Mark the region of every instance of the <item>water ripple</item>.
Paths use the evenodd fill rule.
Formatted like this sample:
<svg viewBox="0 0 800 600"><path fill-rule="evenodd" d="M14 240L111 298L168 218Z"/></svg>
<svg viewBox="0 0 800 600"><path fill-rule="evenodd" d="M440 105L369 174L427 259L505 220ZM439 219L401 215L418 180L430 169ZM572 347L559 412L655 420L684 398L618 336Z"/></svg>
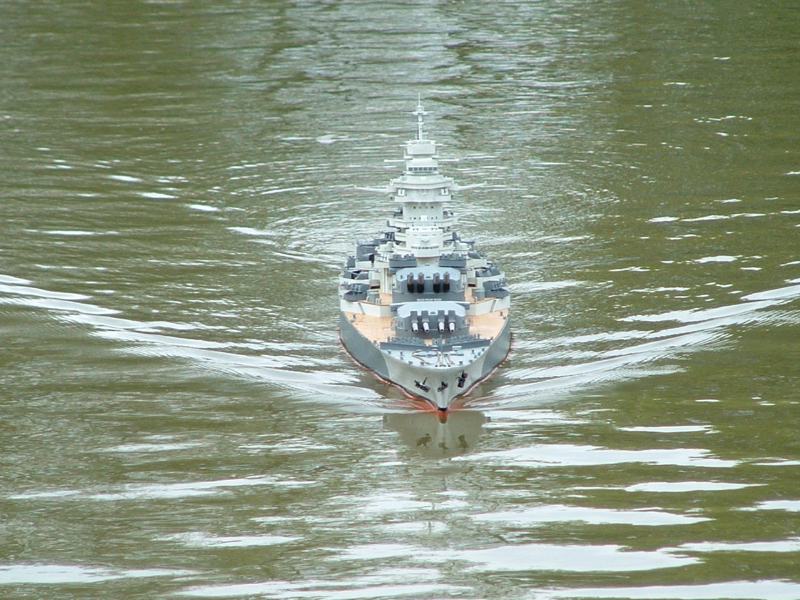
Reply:
<svg viewBox="0 0 800 600"><path fill-rule="evenodd" d="M686 467L731 468L740 463L736 461L716 458L707 450L686 448L629 450L612 449L588 445L554 444L535 444L530 446L491 452L480 452L466 456L454 457L455 461L477 462L502 466L512 465L530 468L555 467L575 467L638 463L654 465L666 465Z"/></svg>
<svg viewBox="0 0 800 600"><path fill-rule="evenodd" d="M562 505L544 505L516 511L500 511L475 515L473 519L478 522L499 523L520 527L541 526L545 524L557 522L582 522L590 524L612 524L636 526L659 526L686 525L711 520L704 517L688 516L653 510L632 510L608 509Z"/></svg>
<svg viewBox="0 0 800 600"><path fill-rule="evenodd" d="M800 595L800 584L782 580L765 580L754 581L739 580L706 584L592 588L574 588L562 590L538 590L536 597L545 599L554 598L606 598L640 600L714 600L722 598L729 600L796 600Z"/></svg>
<svg viewBox="0 0 800 600"><path fill-rule="evenodd" d="M0 585L20 585L31 584L40 585L79 584L88 584L130 578L179 577L197 573L193 571L162 569L132 569L128 570L86 566L49 564L14 564L12 565L0 565Z"/></svg>

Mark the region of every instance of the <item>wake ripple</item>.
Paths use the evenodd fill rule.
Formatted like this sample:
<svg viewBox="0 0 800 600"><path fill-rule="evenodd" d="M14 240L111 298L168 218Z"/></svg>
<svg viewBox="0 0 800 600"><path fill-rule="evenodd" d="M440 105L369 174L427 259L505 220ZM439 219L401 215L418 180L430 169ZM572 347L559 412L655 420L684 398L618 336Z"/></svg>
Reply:
<svg viewBox="0 0 800 600"><path fill-rule="evenodd" d="M547 341L523 341L516 347L523 362L536 362L553 356L553 352L560 347L569 349L561 358L572 356L591 357L586 361L567 364L510 369L503 376L513 382L497 387L487 396L470 400L470 407L522 406L535 397L537 404L553 400L583 388L613 380L634 378L674 371L678 367L663 364L667 360L718 344L728 338L730 327L746 324L761 324L795 315L768 310L800 298L800 283L746 295L740 303L700 310L671 311L657 314L633 315L619 319L620 323L678 324L659 329L613 331L590 335L557 338ZM390 400L375 390L360 385L359 377L352 371L324 369L330 358L314 359L306 354L290 354L283 345L280 354L247 354L243 352L277 346L268 342L262 344L209 341L174 335L165 332L201 330L202 324L164 321L138 321L118 316L120 311L91 303L88 296L34 287L29 280L0 274L0 305L29 307L55 313L59 320L88 327L91 335L122 344L127 352L139 355L175 358L197 363L218 373L257 380L300 392L298 399L319 401L320 393L332 405L382 411L397 408L395 399ZM574 347L593 342L621 342L626 345L601 351L583 350L577 353ZM339 348L331 346L331 354Z"/></svg>

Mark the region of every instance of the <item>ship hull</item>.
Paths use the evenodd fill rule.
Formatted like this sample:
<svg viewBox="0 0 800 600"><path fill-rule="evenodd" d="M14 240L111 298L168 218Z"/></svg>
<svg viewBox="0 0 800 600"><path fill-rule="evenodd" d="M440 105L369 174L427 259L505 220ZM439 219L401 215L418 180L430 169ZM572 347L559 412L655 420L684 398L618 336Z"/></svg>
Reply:
<svg viewBox="0 0 800 600"><path fill-rule="evenodd" d="M411 365L383 351L375 344L360 334L343 314L340 318L340 338L344 347L354 360L372 371L383 379L399 387L412 396L423 399L439 410L447 410L457 398L467 393L479 382L491 374L506 357L510 349L511 335L509 320L507 320L499 335L494 338L485 352L469 363L453 367L443 367Z"/></svg>

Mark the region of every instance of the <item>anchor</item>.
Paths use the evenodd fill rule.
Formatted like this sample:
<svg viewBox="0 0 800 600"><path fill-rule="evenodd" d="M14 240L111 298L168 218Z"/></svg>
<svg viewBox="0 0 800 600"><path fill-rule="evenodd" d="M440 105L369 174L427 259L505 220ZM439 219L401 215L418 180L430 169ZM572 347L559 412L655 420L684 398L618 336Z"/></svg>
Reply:
<svg viewBox="0 0 800 600"><path fill-rule="evenodd" d="M457 384L459 388L463 388L465 384L465 382L467 378L467 374L463 371L462 372L458 378L457 383Z"/></svg>

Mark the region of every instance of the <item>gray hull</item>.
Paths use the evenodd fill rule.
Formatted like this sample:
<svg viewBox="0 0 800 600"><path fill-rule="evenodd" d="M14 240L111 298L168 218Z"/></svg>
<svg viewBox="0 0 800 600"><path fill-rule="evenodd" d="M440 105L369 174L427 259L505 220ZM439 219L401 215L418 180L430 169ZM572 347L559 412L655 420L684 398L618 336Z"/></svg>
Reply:
<svg viewBox="0 0 800 600"><path fill-rule="evenodd" d="M492 340L488 348L472 361L458 366L446 367L412 365L384 352L364 337L344 317L340 316L340 335L343 345L354 359L383 378L400 387L413 396L425 399L438 409L447 409L456 398L466 393L480 381L489 375L506 357L510 348L511 337L509 321L507 320L500 334Z"/></svg>

